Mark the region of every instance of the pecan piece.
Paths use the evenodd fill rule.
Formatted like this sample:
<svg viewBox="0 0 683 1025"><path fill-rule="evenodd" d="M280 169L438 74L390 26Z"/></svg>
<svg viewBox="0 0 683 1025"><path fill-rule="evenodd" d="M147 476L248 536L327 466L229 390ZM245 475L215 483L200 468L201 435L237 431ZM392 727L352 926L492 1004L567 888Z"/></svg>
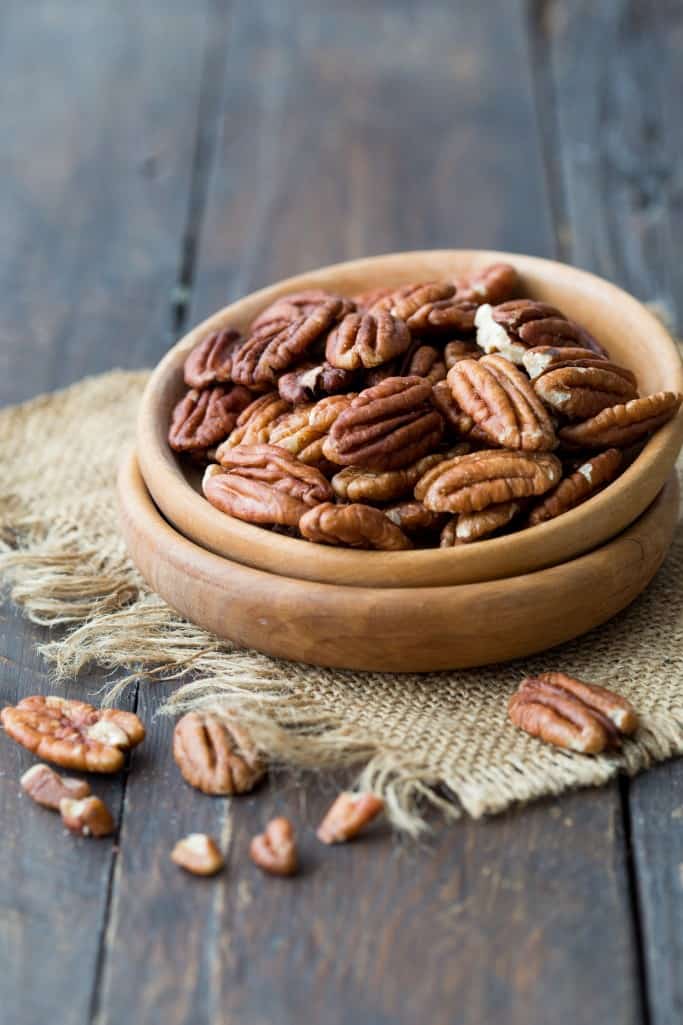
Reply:
<svg viewBox="0 0 683 1025"><path fill-rule="evenodd" d="M406 534L410 536L437 529L443 521L443 515L429 510L420 502L416 500L406 500L384 509L385 516Z"/></svg>
<svg viewBox="0 0 683 1025"><path fill-rule="evenodd" d="M605 408L637 397L636 379L632 372L606 360L585 361L586 365L578 365L578 360L572 365L549 370L537 377L533 388L545 404L570 419L585 419L595 415Z"/></svg>
<svg viewBox="0 0 683 1025"><path fill-rule="evenodd" d="M435 512L471 513L481 511L489 506L544 493L560 480L562 472L561 462L551 453L514 452L507 450L484 450L449 459L428 470L415 487L414 496Z"/></svg>
<svg viewBox="0 0 683 1025"><path fill-rule="evenodd" d="M73 770L106 773L117 772L124 764L124 752L142 742L146 733L142 722L135 714L117 709L98 709L84 702L53 696L38 696L25 697L16 705L3 708L0 719L8 736L40 758Z"/></svg>
<svg viewBox="0 0 683 1025"><path fill-rule="evenodd" d="M554 448L557 443L554 427L548 413L525 375L502 356L492 354L478 361L463 360L455 364L449 372L447 382L459 407L469 415L491 441L505 448L528 451L545 451Z"/></svg>
<svg viewBox="0 0 683 1025"><path fill-rule="evenodd" d="M358 310L363 313L370 311L376 306L380 309L384 309L382 301L395 294L396 289L390 286L371 289L354 296L353 299Z"/></svg>
<svg viewBox="0 0 683 1025"><path fill-rule="evenodd" d="M585 683L560 672L547 672L525 679L510 700L508 707L509 716L514 725L530 734L557 746L588 754L597 754L608 748L619 748L621 744L620 734L628 735L633 733L639 724L636 712L627 700L607 689L593 684Z"/></svg>
<svg viewBox="0 0 683 1025"><path fill-rule="evenodd" d="M326 396L340 394L350 391L355 377L352 372L335 367L326 362L316 364L307 362L281 377L278 382L278 390L281 397L294 405L304 404L316 401Z"/></svg>
<svg viewBox="0 0 683 1025"><path fill-rule="evenodd" d="M22 776L20 782L21 787L36 803L53 810L59 810L60 802L63 798L79 799L90 795L90 786L86 781L68 777L62 777L46 764L38 763L29 768Z"/></svg>
<svg viewBox="0 0 683 1025"><path fill-rule="evenodd" d="M316 504L330 500L333 494L328 482L316 468L306 465L282 448L269 445L240 445L222 452L222 466L210 465L205 473L202 486L204 495L210 503L220 510L247 522L296 527L303 513Z"/></svg>
<svg viewBox="0 0 683 1025"><path fill-rule="evenodd" d="M434 346L422 344L416 339L403 356L368 372L366 376L366 387L371 387L390 377L418 376L426 379L429 383L434 384L445 379L446 375L446 366L441 354Z"/></svg>
<svg viewBox="0 0 683 1025"><path fill-rule="evenodd" d="M380 509L359 503L344 505L336 505L332 503L323 503L310 510L300 518L299 528L303 537L316 543L345 546L364 549L397 550L412 548L412 544L406 536Z"/></svg>
<svg viewBox="0 0 683 1025"><path fill-rule="evenodd" d="M432 389L428 382L416 377L390 378L360 393L336 420L323 447L324 454L332 462L342 465L355 465L383 469L397 469L411 464L437 446L443 430L443 419L431 403Z"/></svg>
<svg viewBox="0 0 683 1025"><path fill-rule="evenodd" d="M251 403L252 397L247 389L238 385L216 386L200 390L193 389L186 394L174 408L168 439L171 448L179 452L207 449L223 441L235 427L240 413Z"/></svg>
<svg viewBox="0 0 683 1025"><path fill-rule="evenodd" d="M70 831L82 836L90 836L98 838L109 835L115 831L115 824L112 816L108 808L100 798L92 796L88 796L82 799L76 799L69 797L63 797L59 803L59 810L63 823Z"/></svg>
<svg viewBox="0 0 683 1025"><path fill-rule="evenodd" d="M173 756L186 782L204 793L212 795L228 795L245 793L252 790L265 774L266 769L255 748L247 731L235 720L226 721L209 714L202 716L197 713L191 712L183 716L176 725L173 738Z"/></svg>
<svg viewBox="0 0 683 1025"><path fill-rule="evenodd" d="M320 841L328 845L346 842L356 836L384 810L384 800L371 793L358 793L342 792L336 799L328 810L317 830L317 836Z"/></svg>
<svg viewBox="0 0 683 1025"><path fill-rule="evenodd" d="M447 370L463 359L479 359L485 354L474 341L468 340L456 340L448 342L444 350L444 360Z"/></svg>
<svg viewBox="0 0 683 1025"><path fill-rule="evenodd" d="M331 485L336 494L345 501L358 502L368 501L375 502L391 501L411 492L413 487L429 468L448 457L447 453L435 453L423 457L410 466L398 470L378 471L356 466L345 467L332 478Z"/></svg>
<svg viewBox="0 0 683 1025"><path fill-rule="evenodd" d="M295 874L298 868L298 856L293 828L289 820L283 817L277 817L268 823L263 833L253 838L250 847L250 855L255 864L267 873L280 876L289 876Z"/></svg>
<svg viewBox="0 0 683 1025"><path fill-rule="evenodd" d="M268 443L274 424L285 414L291 411L291 405L280 397L277 392L270 392L252 401L238 416L234 429L226 440L218 449L216 453L216 461L221 462L221 453L227 449L243 444L251 445L255 444Z"/></svg>
<svg viewBox="0 0 683 1025"><path fill-rule="evenodd" d="M589 419L563 428L559 433L560 441L570 447L582 448L627 447L663 425L675 415L680 407L682 398L680 394L662 391L607 408Z"/></svg>
<svg viewBox="0 0 683 1025"><path fill-rule="evenodd" d="M612 448L598 454L580 465L574 473L566 477L533 508L529 516L529 524L533 526L559 516L582 503L607 485L617 476L622 460L622 453L617 449Z"/></svg>
<svg viewBox="0 0 683 1025"><path fill-rule="evenodd" d="M255 390L266 391L277 385L278 377L293 365L300 361L307 352L328 330L336 322L344 307L343 300L332 298L315 307L312 311L282 326L277 321L273 324L264 324L252 332L233 357L232 376L234 381Z"/></svg>
<svg viewBox="0 0 683 1025"><path fill-rule="evenodd" d="M579 347L538 346L525 351L522 360L524 367L532 381L547 371L569 366L600 366L608 361L607 356L585 350Z"/></svg>
<svg viewBox="0 0 683 1025"><path fill-rule="evenodd" d="M375 314L350 313L328 335L325 352L328 363L335 367L351 371L362 367L371 368L387 362L407 350L411 343L411 335L405 322L384 311L379 311Z"/></svg>
<svg viewBox="0 0 683 1025"><path fill-rule="evenodd" d="M318 307L332 300L338 300L341 304L340 316L353 311L355 307L353 300L349 300L321 289L310 289L284 295L275 300L259 314L251 324L250 330L251 334L265 326L272 327L276 325L283 327L292 322L315 311Z"/></svg>
<svg viewBox="0 0 683 1025"><path fill-rule="evenodd" d="M440 542L440 547L451 547L461 544L471 543L487 537L510 522L519 511L520 507L517 502L507 502L488 506L484 510L467 514L462 512L457 516L452 518L442 531Z"/></svg>
<svg viewBox="0 0 683 1025"><path fill-rule="evenodd" d="M480 270L472 272L456 282L457 296L477 304L487 303L497 305L513 298L520 285L518 273L513 266L504 262L496 262L485 267Z"/></svg>
<svg viewBox="0 0 683 1025"><path fill-rule="evenodd" d="M569 320L556 308L547 304L526 299L519 299L493 306L485 303L477 309L475 318L478 345L488 353L499 352L514 363L522 363L525 351L529 348L546 345L580 347L605 355L605 351L589 333L579 325Z"/></svg>
<svg viewBox="0 0 683 1025"><path fill-rule="evenodd" d="M192 874L202 876L212 876L219 872L224 866L224 859L214 839L206 834L194 833L188 835L177 842L171 853L171 860L177 865Z"/></svg>
<svg viewBox="0 0 683 1025"><path fill-rule="evenodd" d="M235 329L227 328L204 337L192 350L184 363L184 379L189 388L201 389L213 384L231 381L232 357L242 341L241 333Z"/></svg>

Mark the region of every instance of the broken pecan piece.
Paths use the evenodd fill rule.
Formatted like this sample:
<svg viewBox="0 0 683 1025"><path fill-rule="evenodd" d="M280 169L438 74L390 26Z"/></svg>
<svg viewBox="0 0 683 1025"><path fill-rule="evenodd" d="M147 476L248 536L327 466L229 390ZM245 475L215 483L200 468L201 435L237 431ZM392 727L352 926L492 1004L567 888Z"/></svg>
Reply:
<svg viewBox="0 0 683 1025"><path fill-rule="evenodd" d="M433 511L470 513L480 511L490 506L544 493L560 480L562 472L561 462L551 453L514 452L507 450L483 450L447 460L428 470L415 487L414 496Z"/></svg>
<svg viewBox="0 0 683 1025"><path fill-rule="evenodd" d="M90 786L86 781L68 777L62 777L46 764L38 763L29 768L22 776L20 782L21 787L36 803L53 810L59 810L60 802L63 798L79 799L90 795Z"/></svg>
<svg viewBox="0 0 683 1025"><path fill-rule="evenodd" d="M318 839L327 845L347 842L357 835L378 816L384 808L384 800L371 793L360 793L342 792L336 799L328 810L317 830Z"/></svg>
<svg viewBox="0 0 683 1025"><path fill-rule="evenodd" d="M109 809L99 797L88 796L82 799L75 799L68 797L63 797L59 803L59 810L63 823L70 831L82 836L100 837L109 835L115 831L115 823Z"/></svg>
<svg viewBox="0 0 683 1025"><path fill-rule="evenodd" d="M342 465L355 465L387 470L407 467L435 448L440 439L443 428L443 419L431 403L432 389L428 382L416 377L390 378L360 393L336 420L323 447L324 454L332 462Z"/></svg>
<svg viewBox="0 0 683 1025"><path fill-rule="evenodd" d="M255 748L247 731L235 720L225 721L211 714L201 715L192 711L183 716L176 725L173 738L173 756L186 782L204 793L212 795L224 795L241 794L251 791L264 775L266 769Z"/></svg>
<svg viewBox="0 0 683 1025"><path fill-rule="evenodd" d="M514 363L521 363L526 350L533 347L549 345L559 347L563 346L580 347L605 355L605 351L593 337L579 325L569 320L556 308L545 303L520 298L494 306L485 303L478 308L475 317L478 345L488 353L499 352Z"/></svg>
<svg viewBox="0 0 683 1025"><path fill-rule="evenodd" d="M289 820L283 817L277 817L268 823L263 833L253 838L250 847L250 855L255 864L267 873L280 876L289 876L295 874L298 868L298 856L293 828Z"/></svg>
<svg viewBox="0 0 683 1025"><path fill-rule="evenodd" d="M242 341L241 333L235 329L227 328L204 337L192 350L184 363L184 379L189 388L201 389L216 383L231 382L232 356Z"/></svg>
<svg viewBox="0 0 683 1025"><path fill-rule="evenodd" d="M367 549L396 550L412 548L412 544L403 532L378 508L358 503L343 505L336 505L332 503L323 503L310 510L300 518L299 528L303 537L317 543Z"/></svg>
<svg viewBox="0 0 683 1025"><path fill-rule="evenodd" d="M174 863L192 874L202 876L213 876L224 867L224 859L214 839L210 835L199 833L194 833L188 835L177 842L171 853L171 859Z"/></svg>
<svg viewBox="0 0 683 1025"><path fill-rule="evenodd" d="M316 364L307 362L281 377L278 382L278 390L281 397L294 405L304 404L316 401L324 397L349 392L352 387L354 376L352 372L335 367L326 362Z"/></svg>
<svg viewBox="0 0 683 1025"><path fill-rule="evenodd" d="M238 385L230 384L225 386L220 385L200 390L193 389L186 394L174 408L168 439L171 448L179 452L207 449L223 441L235 427L240 413L252 402L252 396L247 389Z"/></svg>
<svg viewBox="0 0 683 1025"><path fill-rule="evenodd" d="M616 476L622 461L622 453L617 449L612 448L600 453L583 463L574 473L566 477L533 508L529 516L529 524L533 526L559 516L582 503L610 483Z"/></svg>
<svg viewBox="0 0 683 1025"><path fill-rule="evenodd" d="M25 697L16 705L3 708L0 719L8 736L40 758L73 770L106 773L117 772L124 764L124 752L142 742L146 733L142 722L135 714L117 709L98 709L84 702L53 696L38 696Z"/></svg>
<svg viewBox="0 0 683 1025"><path fill-rule="evenodd" d="M606 360L585 360L583 366L576 360L573 364L548 370L537 377L533 387L544 403L570 419L585 419L595 415L605 408L637 397L636 379L632 372Z"/></svg>
<svg viewBox="0 0 683 1025"><path fill-rule="evenodd" d="M483 539L509 523L519 511L520 507L517 502L507 502L488 506L484 510L467 514L461 513L446 524L441 534L440 547L452 547L456 545L470 543Z"/></svg>
<svg viewBox="0 0 683 1025"><path fill-rule="evenodd" d="M525 375L501 355L491 355L478 360L462 360L455 364L449 372L447 382L459 407L468 414L491 441L505 448L528 451L545 451L556 447L557 440L550 416Z"/></svg>
<svg viewBox="0 0 683 1025"><path fill-rule="evenodd" d="M328 363L335 367L350 371L363 367L370 368L386 363L407 350L411 343L411 336L406 323L383 310L376 313L350 313L332 330L327 339L325 353Z"/></svg>
<svg viewBox="0 0 683 1025"><path fill-rule="evenodd" d="M480 270L472 272L456 282L458 297L478 304L486 303L496 305L512 299L520 285L518 274L514 267L504 262L496 262L485 267Z"/></svg>
<svg viewBox="0 0 683 1025"><path fill-rule="evenodd" d="M510 719L517 727L551 744L586 754L597 754L608 748L619 748L621 743L620 734L631 735L639 725L636 712L627 700L605 688L592 684L585 683L560 672L546 672L534 677L526 678L510 700L508 710Z"/></svg>
<svg viewBox="0 0 683 1025"><path fill-rule="evenodd" d="M633 399L625 403L608 407L589 419L566 427L560 430L559 435L560 441L570 447L582 448L627 447L666 423L676 414L681 404L682 395L669 392L659 392L641 398Z"/></svg>
<svg viewBox="0 0 683 1025"><path fill-rule="evenodd" d="M273 445L241 445L226 450L221 454L222 466L210 465L205 473L202 486L204 495L212 505L224 512L248 522L296 527L303 513L316 504L327 501L333 496L329 483L317 469L301 462L284 449Z"/></svg>

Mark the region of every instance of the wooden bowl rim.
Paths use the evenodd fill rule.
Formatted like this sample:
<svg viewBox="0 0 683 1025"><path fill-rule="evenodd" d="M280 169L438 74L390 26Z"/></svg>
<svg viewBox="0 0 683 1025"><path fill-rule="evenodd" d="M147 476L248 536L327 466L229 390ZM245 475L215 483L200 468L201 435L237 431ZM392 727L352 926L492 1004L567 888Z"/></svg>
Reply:
<svg viewBox="0 0 683 1025"><path fill-rule="evenodd" d="M639 324L638 333L647 332L663 372L671 381L669 390L683 391L683 370L676 346L663 325L636 298L594 274L552 260L507 252L476 250L429 250L390 254L343 262L291 277L249 294L213 314L188 332L159 362L146 386L139 413L137 450L143 476L158 507L184 535L215 553L273 573L283 571L307 580L382 587L443 585L497 579L557 564L592 548L620 532L650 504L671 469L683 441L683 410L649 440L639 455L616 481L585 503L558 518L520 532L454 548L388 552L343 550L281 535L231 517L212 507L189 483L176 456L166 442L167 425L158 408L169 384L177 378L187 354L204 335L236 321L240 327L280 295L305 288L324 287L350 293L358 291L365 277L380 267L389 284L428 274L426 270L411 271L416 262L434 265L433 277L444 276L445 262L457 274L501 259L513 263L522 275L536 272L547 279L563 279L566 285L596 295L602 305L617 304ZM334 283L343 276L345 285Z"/></svg>

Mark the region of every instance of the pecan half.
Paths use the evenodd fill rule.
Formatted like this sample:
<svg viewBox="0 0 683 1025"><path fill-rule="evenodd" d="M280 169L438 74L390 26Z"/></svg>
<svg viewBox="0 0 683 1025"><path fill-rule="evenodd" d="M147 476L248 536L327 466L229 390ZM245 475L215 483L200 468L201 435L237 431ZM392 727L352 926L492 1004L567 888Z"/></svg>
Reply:
<svg viewBox="0 0 683 1025"><path fill-rule="evenodd" d="M471 335L475 329L475 316L477 308L476 303L456 297L425 304L409 317L407 322L410 330L414 335L426 336Z"/></svg>
<svg viewBox="0 0 683 1025"><path fill-rule="evenodd" d="M215 795L229 795L250 792L266 773L266 766L259 757L248 732L235 720L226 721L209 714L202 716L191 711L183 716L176 725L173 738L173 755L184 779L192 786L206 794Z"/></svg>
<svg viewBox="0 0 683 1025"><path fill-rule="evenodd" d="M581 504L608 484L617 476L622 460L622 453L618 450L613 448L600 453L583 463L574 473L566 477L533 508L529 516L529 524L533 526L556 517Z"/></svg>
<svg viewBox="0 0 683 1025"><path fill-rule="evenodd" d="M351 390L354 379L354 373L332 366L326 362L316 364L307 362L281 377L278 382L278 390L281 397L294 405L310 403L327 396L344 393Z"/></svg>
<svg viewBox="0 0 683 1025"><path fill-rule="evenodd" d="M414 499L401 502L384 509L385 516L406 534L410 536L437 529L443 521L443 515L429 510L420 502Z"/></svg>
<svg viewBox="0 0 683 1025"><path fill-rule="evenodd" d="M422 456L435 448L442 434L444 420L431 403L432 389L428 382L416 377L390 378L360 393L336 420L323 447L324 454L332 462L342 465L354 465L383 469L395 469L410 465Z"/></svg>
<svg viewBox="0 0 683 1025"><path fill-rule="evenodd" d="M336 799L328 810L317 831L318 840L326 844L344 843L353 838L369 825L384 809L384 800L371 793L357 793L343 792Z"/></svg>
<svg viewBox="0 0 683 1025"><path fill-rule="evenodd" d="M208 335L192 349L184 364L184 381L190 388L201 389L216 383L231 381L232 357L242 341L241 333L234 329L228 328Z"/></svg>
<svg viewBox="0 0 683 1025"><path fill-rule="evenodd" d="M182 452L209 448L223 441L235 427L240 413L251 403L252 397L247 389L238 385L216 386L200 390L193 389L186 394L174 408L168 439L170 447L176 451Z"/></svg>
<svg viewBox="0 0 683 1025"><path fill-rule="evenodd" d="M423 457L410 466L398 470L378 471L356 466L349 466L337 473L331 480L332 488L338 496L346 501L355 502L369 501L374 502L391 501L409 493L417 482L429 468L448 457L447 453L435 453Z"/></svg>
<svg viewBox="0 0 683 1025"><path fill-rule="evenodd" d="M277 321L273 324L264 324L252 332L233 357L232 376L234 381L247 387L264 391L276 386L279 375L303 358L307 352L329 329L341 315L344 305L342 300L333 298L321 303L310 312L282 326Z"/></svg>
<svg viewBox="0 0 683 1025"><path fill-rule="evenodd" d="M547 304L526 299L519 299L493 306L484 304L478 308L475 318L478 345L488 353L499 352L515 363L521 363L527 348L549 345L559 347L563 346L580 347L604 354L605 351L593 337L579 325L569 320L556 308Z"/></svg>
<svg viewBox="0 0 683 1025"><path fill-rule="evenodd" d="M387 362L407 350L411 343L411 336L406 323L383 310L376 313L352 313L346 316L328 336L325 349L326 359L332 366L351 371L362 367L371 368Z"/></svg>
<svg viewBox="0 0 683 1025"><path fill-rule="evenodd" d="M423 344L415 339L403 356L368 372L365 379L366 387L371 387L390 377L418 376L426 379L429 383L434 384L445 379L446 375L446 366L443 358L439 350L432 346Z"/></svg>
<svg viewBox="0 0 683 1025"><path fill-rule="evenodd" d="M461 513L446 524L441 534L440 547L450 547L461 544L471 543L487 537L510 522L519 511L520 507L517 502L507 502L488 506L484 510L467 514Z"/></svg>
<svg viewBox="0 0 683 1025"><path fill-rule="evenodd" d="M679 394L668 392L659 392L645 397L636 399L604 409L590 419L563 428L559 433L560 441L570 447L587 448L615 447L622 448L632 444L666 423L677 413L683 397Z"/></svg>
<svg viewBox="0 0 683 1025"><path fill-rule="evenodd" d="M323 503L310 510L300 518L299 528L303 537L316 543L345 546L365 549L398 550L412 548L412 543L394 523L389 520L383 511L374 507L357 503L345 505L336 505L332 503Z"/></svg>
<svg viewBox="0 0 683 1025"><path fill-rule="evenodd" d="M90 795L90 786L86 781L68 777L62 777L50 767L42 763L37 763L27 770L20 779L21 788L37 803L53 810L59 810L60 802L63 798L79 799Z"/></svg>
<svg viewBox="0 0 683 1025"><path fill-rule="evenodd" d="M264 871L270 874L281 876L289 876L295 874L298 868L298 856L293 828L289 820L283 817L279 817L270 821L267 825L265 831L252 839L250 847L250 856L254 863Z"/></svg>
<svg viewBox="0 0 683 1025"><path fill-rule="evenodd" d="M558 442L548 413L527 378L503 356L491 355L478 360L463 360L455 364L449 372L447 382L459 407L472 418L489 439L505 448L528 451L545 451L554 448Z"/></svg>
<svg viewBox="0 0 683 1025"><path fill-rule="evenodd" d="M520 286L518 274L514 267L504 262L497 262L487 266L480 270L472 272L456 282L458 297L478 304L487 303L495 305L511 300Z"/></svg>
<svg viewBox="0 0 683 1025"><path fill-rule="evenodd" d="M408 284L395 289L380 297L371 308L372 313L382 310L389 312L407 322L414 314L436 302L452 298L455 294L455 286L447 282L432 281Z"/></svg>
<svg viewBox="0 0 683 1025"><path fill-rule="evenodd" d="M138 745L144 739L145 729L141 721L135 714L117 709L98 709L84 702L53 696L38 696L25 697L16 705L3 708L0 719L8 736L40 758L73 770L106 773L116 772L123 766L125 751Z"/></svg>
<svg viewBox="0 0 683 1025"><path fill-rule="evenodd" d="M620 734L631 735L639 725L636 712L627 700L605 688L580 681L561 672L546 672L534 677L526 678L510 700L508 710L510 719L516 726L530 734L557 746L588 754L597 754L608 748L619 748L621 743Z"/></svg>
<svg viewBox="0 0 683 1025"><path fill-rule="evenodd" d="M532 453L503 450L483 450L447 460L428 470L415 487L414 496L435 512L471 513L481 511L489 506L544 493L560 480L562 472L561 462L551 453Z"/></svg>
<svg viewBox="0 0 683 1025"><path fill-rule="evenodd" d="M281 296L263 310L251 324L250 333L254 332L265 326L271 327L277 324L281 327L311 313L322 305L334 299L342 303L340 317L354 310L355 306L353 301L320 289L310 289Z"/></svg>
<svg viewBox="0 0 683 1025"><path fill-rule="evenodd" d="M463 359L479 359L485 354L474 341L468 340L453 340L446 344L444 351L444 360L447 370Z"/></svg>
<svg viewBox="0 0 683 1025"><path fill-rule="evenodd" d="M247 522L295 527L304 512L319 503L331 499L333 494L328 482L316 468L306 465L282 448L269 445L240 445L222 452L222 466L210 465L205 473L202 486L204 495L210 503L220 510Z"/></svg>
<svg viewBox="0 0 683 1025"><path fill-rule="evenodd" d="M445 423L456 435L466 437L473 442L482 443L489 447L492 443L488 435L476 425L472 417L461 409L453 396L450 386L447 381L436 383L433 388L432 398L435 406L439 411L444 419Z"/></svg>
<svg viewBox="0 0 683 1025"><path fill-rule="evenodd" d="M568 366L599 366L608 361L607 356L577 347L538 346L525 351L522 359L523 365L529 376L533 380L548 371Z"/></svg>
<svg viewBox="0 0 683 1025"><path fill-rule="evenodd" d="M238 416L235 427L228 438L218 449L216 453L216 461L221 462L221 453L225 450L241 444L251 445L255 444L268 443L274 424L285 414L291 411L291 405L280 397L277 392L270 392L252 401Z"/></svg>
<svg viewBox="0 0 683 1025"><path fill-rule="evenodd" d="M200 876L212 876L219 872L224 866L224 859L214 839L206 834L194 833L188 835L177 842L171 853L171 860L177 865L192 874Z"/></svg>
<svg viewBox="0 0 683 1025"><path fill-rule="evenodd" d="M63 797L59 803L59 810L63 823L70 831L82 836L91 836L97 838L109 835L115 831L115 823L109 809L99 797L88 796L82 799L76 799L69 797Z"/></svg>
<svg viewBox="0 0 683 1025"><path fill-rule="evenodd" d="M578 365L578 360L572 365L549 370L537 377L533 388L545 404L571 419L585 419L595 415L605 408L637 397L636 379L630 370L604 360L586 360L584 365Z"/></svg>
<svg viewBox="0 0 683 1025"><path fill-rule="evenodd" d="M334 421L351 403L356 394L352 393L345 395L329 396L313 404L299 407L279 418L270 431L270 443L286 449L307 465L315 466L321 469L334 468L325 457L323 453L324 442Z"/></svg>

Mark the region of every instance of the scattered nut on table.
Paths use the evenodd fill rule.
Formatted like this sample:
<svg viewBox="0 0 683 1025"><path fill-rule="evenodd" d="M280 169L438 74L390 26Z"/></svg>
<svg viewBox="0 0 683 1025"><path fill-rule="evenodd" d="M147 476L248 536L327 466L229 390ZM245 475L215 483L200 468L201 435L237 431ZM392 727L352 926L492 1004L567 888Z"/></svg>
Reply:
<svg viewBox="0 0 683 1025"><path fill-rule="evenodd" d="M317 831L318 838L325 844L334 844L346 842L356 836L378 816L384 808L384 800L371 793L359 793L343 792L336 799L327 812Z"/></svg>
<svg viewBox="0 0 683 1025"><path fill-rule="evenodd" d="M265 774L267 768L255 748L247 730L234 718L227 720L219 719L214 715L191 712L181 718L175 726L173 741L173 755L184 779L192 786L209 795L229 795L246 793L252 790Z"/></svg>
<svg viewBox="0 0 683 1025"><path fill-rule="evenodd" d="M216 875L224 866L224 859L214 839L210 835L199 833L191 833L177 842L170 855L172 862L194 875L207 876Z"/></svg>
<svg viewBox="0 0 683 1025"><path fill-rule="evenodd" d="M115 823L107 807L99 797L89 796L82 799L62 798L59 804L59 810L64 824L70 831L82 836L98 838L112 834L115 829Z"/></svg>
<svg viewBox="0 0 683 1025"><path fill-rule="evenodd" d="M295 874L298 869L298 854L293 827L287 818L277 817L270 821L263 832L252 839L250 847L250 856L256 865L269 874L281 876L289 876Z"/></svg>
<svg viewBox="0 0 683 1025"><path fill-rule="evenodd" d="M90 795L90 787L87 781L68 777L62 777L50 767L42 763L37 763L25 772L20 779L21 788L37 803L53 810L59 810L61 800L65 798L80 799Z"/></svg>

